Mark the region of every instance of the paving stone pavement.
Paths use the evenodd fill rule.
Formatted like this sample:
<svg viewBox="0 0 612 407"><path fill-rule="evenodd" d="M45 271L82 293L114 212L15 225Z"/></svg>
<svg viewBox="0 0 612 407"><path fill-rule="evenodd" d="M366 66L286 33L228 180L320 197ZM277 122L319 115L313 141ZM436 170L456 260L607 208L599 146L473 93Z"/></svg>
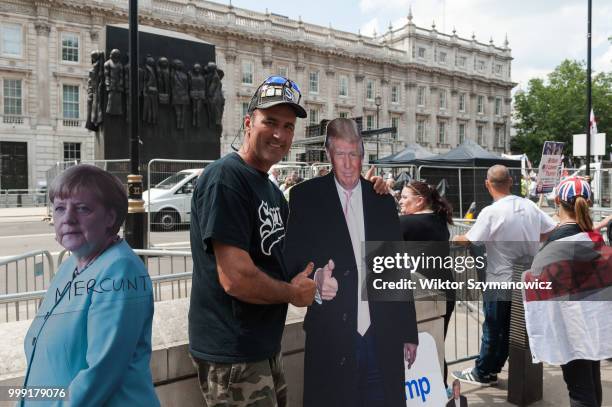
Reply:
<svg viewBox="0 0 612 407"><path fill-rule="evenodd" d="M507 401L508 377L508 364L507 364L498 376L499 383L497 386L483 387L462 383L462 394L465 395L468 401L469 407L484 407L492 406L496 407L515 406ZM544 379L543 400L537 402L530 405L530 407L556 407L569 406L569 401L567 389L564 381L560 367L554 366L544 365ZM606 361L601 362L601 369L603 396L603 400L602 407L612 407L612 362ZM463 369L474 365L474 361L469 361L449 366L449 371L463 370ZM449 381L453 381L452 380L449 373Z"/></svg>

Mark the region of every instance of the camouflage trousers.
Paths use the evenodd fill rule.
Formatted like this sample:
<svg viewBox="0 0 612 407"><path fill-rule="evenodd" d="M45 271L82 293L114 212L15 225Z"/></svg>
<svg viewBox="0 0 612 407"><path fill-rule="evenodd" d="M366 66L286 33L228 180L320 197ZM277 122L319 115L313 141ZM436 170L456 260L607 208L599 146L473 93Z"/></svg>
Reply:
<svg viewBox="0 0 612 407"><path fill-rule="evenodd" d="M287 387L283 373L281 356L279 352L271 358L261 361L245 363L218 363L206 361L190 356L197 371L201 390L205 401L204 406L212 407L287 407Z"/></svg>

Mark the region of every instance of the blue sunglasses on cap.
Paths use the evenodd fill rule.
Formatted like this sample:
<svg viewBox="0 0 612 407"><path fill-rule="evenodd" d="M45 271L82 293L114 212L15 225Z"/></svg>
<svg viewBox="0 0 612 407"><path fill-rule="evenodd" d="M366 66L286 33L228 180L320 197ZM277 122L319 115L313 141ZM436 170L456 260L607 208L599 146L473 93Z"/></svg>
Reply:
<svg viewBox="0 0 612 407"><path fill-rule="evenodd" d="M296 112L297 117L306 118L307 114L304 108L299 105L301 98L301 93L296 83L282 76L270 76L260 85L253 96L249 105L248 112L250 113L257 109L264 109L281 104L288 104L292 106Z"/></svg>

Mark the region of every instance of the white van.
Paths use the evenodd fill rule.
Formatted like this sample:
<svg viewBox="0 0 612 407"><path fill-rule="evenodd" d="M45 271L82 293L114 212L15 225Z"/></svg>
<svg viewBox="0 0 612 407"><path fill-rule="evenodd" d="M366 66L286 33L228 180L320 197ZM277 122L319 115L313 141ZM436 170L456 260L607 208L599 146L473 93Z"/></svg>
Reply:
<svg viewBox="0 0 612 407"><path fill-rule="evenodd" d="M190 222L191 199L197 178L201 173L203 169L189 169L180 171L165 179L153 187L143 192L143 199L145 203L145 210L151 214L151 227L167 231L174 230L180 224Z"/></svg>

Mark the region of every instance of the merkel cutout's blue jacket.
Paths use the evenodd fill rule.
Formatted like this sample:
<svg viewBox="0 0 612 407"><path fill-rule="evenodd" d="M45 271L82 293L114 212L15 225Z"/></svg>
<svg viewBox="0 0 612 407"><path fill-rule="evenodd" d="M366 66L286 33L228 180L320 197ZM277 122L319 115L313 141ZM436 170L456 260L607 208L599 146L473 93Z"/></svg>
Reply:
<svg viewBox="0 0 612 407"><path fill-rule="evenodd" d="M150 367L153 308L152 286L146 268L124 240L110 247L79 275L73 279L76 261L73 256L64 262L53 279L26 337L25 349L28 365L24 386L63 386L69 388L69 401L39 402L26 401L23 405L42 406L160 406L153 385Z"/></svg>

